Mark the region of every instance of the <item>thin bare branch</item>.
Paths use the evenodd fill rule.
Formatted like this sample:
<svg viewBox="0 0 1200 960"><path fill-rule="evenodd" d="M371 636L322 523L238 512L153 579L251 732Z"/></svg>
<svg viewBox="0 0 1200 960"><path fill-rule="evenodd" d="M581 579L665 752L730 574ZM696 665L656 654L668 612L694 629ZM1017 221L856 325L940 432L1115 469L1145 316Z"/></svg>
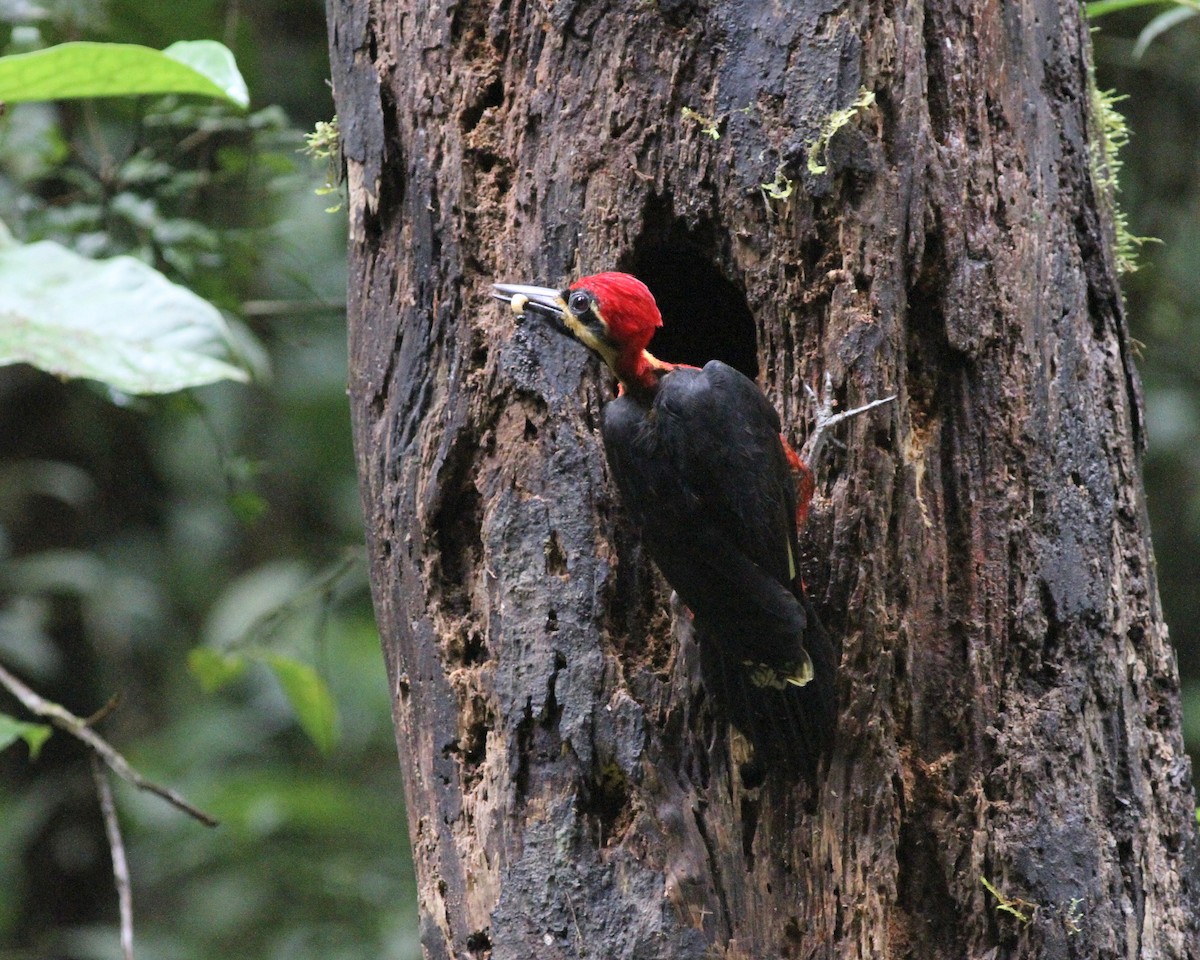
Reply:
<svg viewBox="0 0 1200 960"><path fill-rule="evenodd" d="M134 960L132 899L131 882L125 850L110 783L97 755L93 753L89 759L98 794L110 850L115 884L118 896L120 920L120 942L124 960Z"/></svg>
<svg viewBox="0 0 1200 960"><path fill-rule="evenodd" d="M116 774L139 789L154 793L180 810L209 827L216 827L219 821L193 805L175 791L148 780L128 763L122 755L103 738L87 725L87 721L73 714L58 704L41 697L0 665L0 683L7 689L33 714L46 719L56 726L85 743Z"/></svg>
<svg viewBox="0 0 1200 960"><path fill-rule="evenodd" d="M120 704L122 697L122 693L118 692L111 696L107 702L96 712L84 719L84 723L89 727L95 727L115 711Z"/></svg>

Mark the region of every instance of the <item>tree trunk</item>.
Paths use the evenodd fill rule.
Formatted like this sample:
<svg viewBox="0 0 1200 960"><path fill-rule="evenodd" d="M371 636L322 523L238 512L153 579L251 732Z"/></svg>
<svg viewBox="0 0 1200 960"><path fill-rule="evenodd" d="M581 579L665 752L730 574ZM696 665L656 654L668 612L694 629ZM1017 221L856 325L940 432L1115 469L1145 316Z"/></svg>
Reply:
<svg viewBox="0 0 1200 960"><path fill-rule="evenodd" d="M392 689L419 889L423 941L428 958L1183 957L1199 953L1194 797L1181 741L1177 674L1159 609L1140 478L1141 403L1114 267L1089 80L1089 39L1078 1L857 3L660 0L613 6L569 0L450 0L445 4L329 0L334 87L349 178L351 398L377 611ZM695 643L622 516L598 442L598 415L613 386L582 347L515 319L487 296L492 280L554 284L614 266L640 275L657 295L668 325L651 350L669 361L726 360L756 374L798 442L809 413L804 388L830 374L843 405L898 393L897 403L840 431L845 447L818 467L819 498L804 539L809 587L841 650L839 739L819 787L745 789L736 773L741 742L713 715L698 679Z"/></svg>

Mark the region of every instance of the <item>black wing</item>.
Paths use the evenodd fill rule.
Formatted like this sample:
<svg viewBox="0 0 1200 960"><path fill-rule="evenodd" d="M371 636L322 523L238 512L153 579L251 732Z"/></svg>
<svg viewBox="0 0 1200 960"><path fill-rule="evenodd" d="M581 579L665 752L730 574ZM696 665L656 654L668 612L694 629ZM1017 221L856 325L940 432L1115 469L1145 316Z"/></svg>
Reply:
<svg viewBox="0 0 1200 960"><path fill-rule="evenodd" d="M664 377L650 409L626 395L604 409L604 438L610 467L647 549L673 587L702 624L725 633L738 633L745 657L783 666L798 658L805 628L806 614L794 591L796 543L794 482L781 446L778 416L756 385L742 374L717 360L700 370L678 369Z"/></svg>
<svg viewBox="0 0 1200 960"><path fill-rule="evenodd" d="M627 510L640 530L644 546L695 617L707 685L768 765L785 755L811 768L831 737L834 720L834 651L813 618L796 577L795 482L780 443L778 414L753 381L720 361L711 361L703 370L677 369L664 377L650 407L627 395L606 406L603 430L608 461ZM783 680L807 656L811 657L816 679L803 688Z"/></svg>
<svg viewBox="0 0 1200 960"><path fill-rule="evenodd" d="M666 378L657 404L659 415L679 425L679 434L696 439L676 452L680 471L693 480L696 500L704 506L698 519L789 590L795 577L796 525L795 483L780 441L780 421L774 408L754 382L725 363L713 361L695 376L674 381L674 374Z"/></svg>

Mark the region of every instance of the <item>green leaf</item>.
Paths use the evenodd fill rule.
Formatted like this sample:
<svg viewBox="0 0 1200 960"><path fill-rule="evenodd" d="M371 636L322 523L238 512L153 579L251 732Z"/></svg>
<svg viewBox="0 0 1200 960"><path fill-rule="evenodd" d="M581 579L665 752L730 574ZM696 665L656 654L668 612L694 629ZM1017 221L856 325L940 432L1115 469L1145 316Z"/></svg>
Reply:
<svg viewBox="0 0 1200 960"><path fill-rule="evenodd" d="M1160 6L1168 3L1175 6L1189 7L1200 10L1200 0L1094 0L1085 4L1086 13L1088 17L1093 19L1113 12L1147 6Z"/></svg>
<svg viewBox="0 0 1200 960"><path fill-rule="evenodd" d="M1139 60L1152 42L1168 30L1185 21L1200 15L1200 9L1181 5L1156 15L1142 30L1137 39L1131 54L1133 60Z"/></svg>
<svg viewBox="0 0 1200 960"><path fill-rule="evenodd" d="M165 393L225 379L247 381L247 372L227 361L235 351L230 329L214 306L134 258L123 256L101 261L87 259L51 241L33 244L0 247L0 365L24 361L61 377L96 379L131 394Z"/></svg>
<svg viewBox="0 0 1200 960"><path fill-rule="evenodd" d="M36 759L42 746L54 730L48 725L21 721L5 714L0 714L0 750L5 749L17 740L22 738L27 743L31 760Z"/></svg>
<svg viewBox="0 0 1200 960"><path fill-rule="evenodd" d="M312 666L279 654L267 654L264 659L274 672L304 731L322 753L329 753L335 741L336 709L331 695L326 684Z"/></svg>
<svg viewBox="0 0 1200 960"><path fill-rule="evenodd" d="M161 51L139 45L80 41L61 44L29 53L0 57L0 101L10 103L45 100L161 94L194 94L221 98L245 109L249 103L249 93L230 50L213 40L178 42Z"/></svg>
<svg viewBox="0 0 1200 960"><path fill-rule="evenodd" d="M238 654L224 654L209 647L197 647L188 652L188 668L199 682L205 693L211 693L225 686L244 672L246 668L246 659Z"/></svg>
<svg viewBox="0 0 1200 960"><path fill-rule="evenodd" d="M248 108L250 99L247 86L237 66L233 53L221 43L209 40L179 41L162 50L162 55L189 67L221 89L221 96L243 108Z"/></svg>

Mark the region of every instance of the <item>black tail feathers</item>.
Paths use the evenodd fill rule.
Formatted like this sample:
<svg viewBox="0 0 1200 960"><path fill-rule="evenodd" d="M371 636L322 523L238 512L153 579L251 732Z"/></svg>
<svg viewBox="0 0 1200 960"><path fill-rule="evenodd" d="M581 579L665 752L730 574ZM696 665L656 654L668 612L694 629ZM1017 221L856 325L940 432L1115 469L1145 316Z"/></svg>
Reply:
<svg viewBox="0 0 1200 960"><path fill-rule="evenodd" d="M774 672L757 663L747 662L739 651L738 638L698 632L702 675L706 688L726 718L747 738L754 750L753 759L742 766L741 774L745 787L756 787L768 778L815 780L822 758L828 754L833 741L837 715L836 671L837 653L829 637L820 624L810 603L804 599L808 620L803 643L812 662L814 677L801 687L786 679L786 671Z"/></svg>

